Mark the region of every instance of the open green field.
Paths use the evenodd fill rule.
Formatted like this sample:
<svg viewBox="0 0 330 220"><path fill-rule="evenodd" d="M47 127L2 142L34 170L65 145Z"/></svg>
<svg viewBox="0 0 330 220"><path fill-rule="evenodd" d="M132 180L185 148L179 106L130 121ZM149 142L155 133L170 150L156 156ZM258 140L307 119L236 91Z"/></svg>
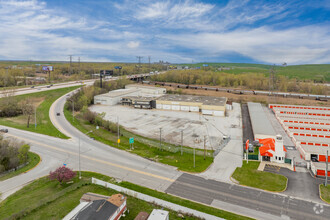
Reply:
<svg viewBox="0 0 330 220"><path fill-rule="evenodd" d="M286 76L290 78L296 78L302 80L313 80L326 82L330 82L330 64L306 64L304 65L299 65L279 66L275 66L276 74ZM262 73L269 77L269 70L274 66L270 65L260 64L236 63L204 63L207 64L212 68L218 68L223 66L233 68L230 70L223 70L223 72L236 74L251 73ZM202 68L202 62L197 64L182 64L185 65L197 67L198 66Z"/></svg>
<svg viewBox="0 0 330 220"><path fill-rule="evenodd" d="M31 152L28 152L28 160L29 164L15 171L9 173L5 175L0 177L0 181L3 181L7 179L11 178L20 174L28 171L33 168L40 162L40 158L39 155Z"/></svg>
<svg viewBox="0 0 330 220"><path fill-rule="evenodd" d="M281 175L267 172L259 171L257 169L260 163L261 162L252 161L248 161L250 162L243 161L243 166L240 168L236 168L236 169L232 176L235 179L242 185L248 186L265 190L278 192L286 189L287 179L286 177Z"/></svg>
<svg viewBox="0 0 330 220"><path fill-rule="evenodd" d="M60 185L57 181L50 181L47 176L37 180L26 186L9 197L0 204L0 219L47 219L60 219L70 212L73 208L79 204L79 200L84 193L91 192L110 196L110 195L118 193L116 191L100 186L91 183L90 178L93 177L110 182L115 183L112 178L100 174L89 172L82 172L82 179L80 180L76 177L74 178L73 183ZM206 206L166 194L135 185L127 182L116 183L116 184L171 202L204 212L209 214L228 219L250 219L232 213ZM134 219L137 214L141 211L145 211L151 213L152 209L161 208L153 204L128 196L127 205L130 213L126 212L126 216L120 219ZM170 219L182 219L178 217L176 212L170 211ZM185 216L185 219L198 219L193 217Z"/></svg>
<svg viewBox="0 0 330 220"><path fill-rule="evenodd" d="M320 195L322 199L330 204L330 187L329 183L327 186L324 186L322 183L320 186L320 194L322 195Z"/></svg>
<svg viewBox="0 0 330 220"><path fill-rule="evenodd" d="M65 108L64 110L64 114L67 120L74 126L82 132L85 133L92 130L94 132L87 134L90 136L103 143L119 149L127 151L152 160L158 162L170 165L176 167L180 170L190 172L201 172L205 170L212 164L213 160L213 156L207 156L204 161L204 156L196 154L195 161L196 167L194 169L193 164L193 154L184 152L182 156L180 151L175 153L165 150L167 149L161 150L159 148L148 145L135 140L134 149L130 149L129 142L129 137L131 137L147 139L147 138L136 135L129 132L121 128L121 134L124 135L120 137L121 141L120 145L118 147L117 140L117 134L114 134L102 128L96 130L95 126L90 124L90 123L82 118L81 115L76 115L73 123L72 113ZM187 150L191 150L191 148L183 147ZM208 153L212 155L212 151Z"/></svg>
<svg viewBox="0 0 330 220"><path fill-rule="evenodd" d="M60 97L71 91L76 89L81 86L73 86L75 87L70 87L53 90L46 91L34 93L21 95L13 97L19 102L25 99L29 98L35 101L38 106L37 109L37 126L35 129L34 120L34 115L32 115L29 128L27 126L27 116L21 115L16 117L4 118L0 118L0 124L3 125L29 131L47 135L66 139L69 138L56 129L56 128L51 122L49 115L49 110L54 101L55 101Z"/></svg>

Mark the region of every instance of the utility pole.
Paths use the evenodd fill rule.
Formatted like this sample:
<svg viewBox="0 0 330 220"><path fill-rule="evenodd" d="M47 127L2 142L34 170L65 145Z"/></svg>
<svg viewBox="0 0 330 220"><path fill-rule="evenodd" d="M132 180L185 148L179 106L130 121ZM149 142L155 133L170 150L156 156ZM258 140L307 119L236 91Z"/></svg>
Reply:
<svg viewBox="0 0 330 220"><path fill-rule="evenodd" d="M74 121L74 100L72 100L72 111L73 123Z"/></svg>
<svg viewBox="0 0 330 220"><path fill-rule="evenodd" d="M140 73L141 63L141 59L144 57L140 56L137 56L138 62L138 73Z"/></svg>
<svg viewBox="0 0 330 220"><path fill-rule="evenodd" d="M326 160L326 168L325 177L326 175L325 182L325 186L327 186L328 178L328 161L329 163L328 158L328 151L327 149Z"/></svg>
<svg viewBox="0 0 330 220"><path fill-rule="evenodd" d="M204 161L206 158L206 151L205 138L205 134L204 136L203 142L204 146Z"/></svg>
<svg viewBox="0 0 330 220"><path fill-rule="evenodd" d="M181 157L183 154L183 130L181 130Z"/></svg>
<svg viewBox="0 0 330 220"><path fill-rule="evenodd" d="M72 73L72 56L74 55L68 55L70 58L70 70L69 71L71 75Z"/></svg>
<svg viewBox="0 0 330 220"><path fill-rule="evenodd" d="M118 136L117 140L118 148L119 146L120 141L119 132L119 116L117 116L117 138Z"/></svg>
<svg viewBox="0 0 330 220"><path fill-rule="evenodd" d="M80 57L78 57L78 61L79 73L79 75L81 70L80 65Z"/></svg>
<svg viewBox="0 0 330 220"><path fill-rule="evenodd" d="M194 146L193 152L193 156L194 156L193 161L194 165L193 163L195 169L195 148Z"/></svg>
<svg viewBox="0 0 330 220"><path fill-rule="evenodd" d="M36 117L36 105L35 107L35 130L37 126Z"/></svg>
<svg viewBox="0 0 330 220"><path fill-rule="evenodd" d="M149 64L149 74L151 71L151 56L148 56Z"/></svg>
<svg viewBox="0 0 330 220"><path fill-rule="evenodd" d="M160 150L162 150L161 136L161 134L162 128L158 128L160 129Z"/></svg>

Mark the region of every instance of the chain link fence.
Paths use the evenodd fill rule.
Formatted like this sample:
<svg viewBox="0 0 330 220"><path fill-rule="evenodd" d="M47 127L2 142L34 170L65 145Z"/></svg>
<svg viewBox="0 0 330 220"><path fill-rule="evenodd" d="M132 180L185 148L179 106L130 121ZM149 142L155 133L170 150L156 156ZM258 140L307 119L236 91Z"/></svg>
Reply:
<svg viewBox="0 0 330 220"><path fill-rule="evenodd" d="M147 138L134 135L132 133L125 130L121 130L121 134L122 134L127 137L134 137L135 141L136 141L149 146L152 147L159 148L157 149L168 151L174 153L181 152L181 146L165 142L167 140L162 139L161 145L159 140L155 140ZM192 154L194 153L194 149L192 148L182 147L182 152L185 153ZM196 155L204 155L204 150L202 149L196 149L195 152ZM213 150L206 150L205 155L209 157L213 157Z"/></svg>

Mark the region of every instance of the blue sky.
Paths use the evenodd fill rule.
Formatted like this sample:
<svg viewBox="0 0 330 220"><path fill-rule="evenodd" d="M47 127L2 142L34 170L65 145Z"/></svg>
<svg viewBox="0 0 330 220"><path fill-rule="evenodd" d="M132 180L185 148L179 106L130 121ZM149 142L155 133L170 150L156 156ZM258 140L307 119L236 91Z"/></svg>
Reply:
<svg viewBox="0 0 330 220"><path fill-rule="evenodd" d="M173 63L210 62L238 62L280 64L284 62L291 64L322 63L330 63L330 0L293 1L239 0L220 1L206 0L202 1L192 0L146 0L124 1L96 0L54 0L46 1L32 0L26 1L0 0L0 60L68 60L68 55L72 54L74 59L80 57L82 61L119 62L137 62L136 56L144 56L143 61L147 62L150 55L152 61L165 60Z"/></svg>

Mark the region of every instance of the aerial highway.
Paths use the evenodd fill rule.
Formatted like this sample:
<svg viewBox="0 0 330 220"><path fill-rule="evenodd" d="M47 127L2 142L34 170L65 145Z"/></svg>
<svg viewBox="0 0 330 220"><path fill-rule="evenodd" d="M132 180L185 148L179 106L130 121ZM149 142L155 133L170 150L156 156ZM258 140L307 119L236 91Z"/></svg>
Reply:
<svg viewBox="0 0 330 220"><path fill-rule="evenodd" d="M119 180L123 180L195 201L215 207L236 213L259 219L327 219L330 215L330 206L321 201L318 203L288 196L278 193L272 193L250 188L203 178L195 175L185 173L177 170L173 167L157 163L115 148L106 145L96 141L83 134L71 125L65 118L63 112L63 107L68 96L66 95L58 99L52 106L49 113L53 123L58 129L71 138L68 140L60 139L30 132L9 128L9 133L7 135L29 143L32 151L37 153L42 157L42 161L39 166L29 172L4 181L0 182L0 191L3 195L2 199L8 196L26 184L35 179L46 175L57 167L64 164L76 170L79 170L79 149L78 144L80 139L81 149L80 147L81 169L84 170L98 172L115 178ZM60 113L59 117L56 113Z"/></svg>

